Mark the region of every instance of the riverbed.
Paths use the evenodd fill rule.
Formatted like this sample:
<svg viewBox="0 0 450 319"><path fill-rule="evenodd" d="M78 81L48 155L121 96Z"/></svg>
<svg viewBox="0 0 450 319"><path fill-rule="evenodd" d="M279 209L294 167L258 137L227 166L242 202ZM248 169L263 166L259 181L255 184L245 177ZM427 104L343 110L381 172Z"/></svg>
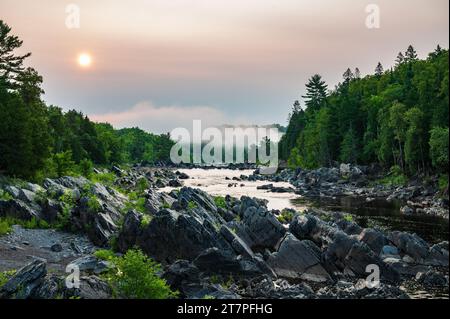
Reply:
<svg viewBox="0 0 450 319"><path fill-rule="evenodd" d="M334 198L306 199L294 193L276 193L256 188L269 183L276 187L293 187L288 182L249 181L245 180L237 180L242 175L250 176L254 170L210 169L180 169L179 171L188 175L189 179L184 180L184 186L201 189L213 196L224 196L229 195L233 197L249 196L267 200L269 209L281 210L287 208L291 208L301 212L311 207L315 207L330 211L337 211L351 214L356 222L363 227L378 227L387 230L396 230L416 233L426 240L432 243L449 240L449 221L440 217L417 215L404 215L400 213L400 203L388 202L382 198L367 203L364 198L356 198L348 197ZM160 190L168 192L174 188L167 187Z"/></svg>

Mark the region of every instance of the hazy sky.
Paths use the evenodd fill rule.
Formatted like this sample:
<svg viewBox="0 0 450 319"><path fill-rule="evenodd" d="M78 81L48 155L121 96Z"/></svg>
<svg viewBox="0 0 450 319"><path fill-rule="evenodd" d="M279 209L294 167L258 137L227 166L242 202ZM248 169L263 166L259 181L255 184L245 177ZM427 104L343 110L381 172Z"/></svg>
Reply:
<svg viewBox="0 0 450 319"><path fill-rule="evenodd" d="M398 52L413 44L422 58L439 43L448 49L449 0L186 0L130 0L126 1L90 0L57 1L53 0L0 0L0 18L6 21L24 42L24 49L33 53L28 63L36 68L44 77L45 101L67 109L75 108L98 120L108 120L118 127L137 125L153 132L163 132L179 126L189 126L193 119L203 119L206 125L231 124L284 124L293 102L304 93L304 85L309 77L315 73L321 74L332 89L347 67L359 67L363 74L372 73L379 60L386 67L391 66ZM79 30L66 28L66 6L71 3L78 5L81 10ZM380 7L380 29L366 28L366 6L373 3ZM81 68L77 63L77 56L85 51L92 56L93 64L87 68Z"/></svg>

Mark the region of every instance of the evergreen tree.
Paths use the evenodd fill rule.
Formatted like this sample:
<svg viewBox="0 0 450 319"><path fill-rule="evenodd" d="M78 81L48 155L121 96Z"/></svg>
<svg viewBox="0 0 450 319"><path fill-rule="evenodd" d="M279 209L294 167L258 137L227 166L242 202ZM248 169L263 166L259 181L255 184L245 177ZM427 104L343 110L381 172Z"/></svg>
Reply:
<svg viewBox="0 0 450 319"><path fill-rule="evenodd" d="M320 75L316 74L316 75L312 76L309 81L306 85L307 92L305 96L301 96L305 99L305 103L308 109L315 111L319 110L325 102L327 95L327 86L325 82Z"/></svg>
<svg viewBox="0 0 450 319"><path fill-rule="evenodd" d="M398 66L402 64L404 62L405 58L402 52L399 52L395 61L396 62L396 66Z"/></svg>
<svg viewBox="0 0 450 319"><path fill-rule="evenodd" d="M381 63L382 62L378 62L378 63L375 69L375 75L379 77L382 75L383 75L384 69Z"/></svg>
<svg viewBox="0 0 450 319"><path fill-rule="evenodd" d="M417 60L417 53L413 46L411 45L409 45L405 53L405 62L412 62Z"/></svg>

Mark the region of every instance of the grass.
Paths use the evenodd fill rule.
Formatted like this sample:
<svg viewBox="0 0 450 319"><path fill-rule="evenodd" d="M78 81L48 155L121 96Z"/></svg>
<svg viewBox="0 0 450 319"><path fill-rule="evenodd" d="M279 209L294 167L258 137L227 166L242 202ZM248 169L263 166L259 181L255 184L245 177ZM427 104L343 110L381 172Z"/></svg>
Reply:
<svg viewBox="0 0 450 319"><path fill-rule="evenodd" d="M27 229L46 229L50 228L50 225L45 221L34 217L30 220L21 220L16 218L8 217L0 217L0 235L5 235L11 232L13 224L14 225L19 225Z"/></svg>
<svg viewBox="0 0 450 319"><path fill-rule="evenodd" d="M99 183L105 185L112 186L114 183L116 179L116 175L113 173L99 173L95 174L92 174L90 177L90 181L94 183Z"/></svg>

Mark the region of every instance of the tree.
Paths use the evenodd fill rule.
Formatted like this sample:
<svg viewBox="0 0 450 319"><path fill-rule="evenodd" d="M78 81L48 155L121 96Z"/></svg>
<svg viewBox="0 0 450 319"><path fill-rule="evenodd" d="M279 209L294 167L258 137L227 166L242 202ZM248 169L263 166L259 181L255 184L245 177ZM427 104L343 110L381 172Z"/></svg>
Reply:
<svg viewBox="0 0 450 319"><path fill-rule="evenodd" d="M379 77L382 75L383 75L384 69L381 63L382 62L378 62L378 63L375 69L375 75Z"/></svg>
<svg viewBox="0 0 450 319"><path fill-rule="evenodd" d="M357 144L358 144L356 135L353 129L351 127L345 135L340 148L340 158L341 162L354 164L357 162L358 156L358 148Z"/></svg>
<svg viewBox="0 0 450 319"><path fill-rule="evenodd" d="M431 158L433 166L441 171L448 172L449 166L449 128L435 127L430 131L430 142L429 140Z"/></svg>
<svg viewBox="0 0 450 319"><path fill-rule="evenodd" d="M409 45L405 53L405 62L413 62L417 60L417 53L413 46L411 45Z"/></svg>
<svg viewBox="0 0 450 319"><path fill-rule="evenodd" d="M402 52L399 52L395 61L396 63L397 68L400 65L404 62L405 58Z"/></svg>
<svg viewBox="0 0 450 319"><path fill-rule="evenodd" d="M414 173L421 170L425 170L425 148L424 141L425 134L424 119L424 114L418 107L414 107L406 112L405 117L408 127L406 132L405 149L405 162L408 167L410 173Z"/></svg>
<svg viewBox="0 0 450 319"><path fill-rule="evenodd" d="M361 77L361 73L358 67L355 69L354 78L356 79L360 79Z"/></svg>
<svg viewBox="0 0 450 319"><path fill-rule="evenodd" d="M306 85L307 92L305 96L301 96L305 99L305 103L308 109L315 111L319 110L320 108L325 102L327 95L327 86L325 82L320 75L316 74L316 75L312 76Z"/></svg>
<svg viewBox="0 0 450 319"><path fill-rule="evenodd" d="M398 147L398 163L400 167L404 170L404 144L406 136L406 132L407 124L405 116L406 111L406 107L403 103L395 102L389 110L389 124L394 133L394 137L397 143Z"/></svg>
<svg viewBox="0 0 450 319"><path fill-rule="evenodd" d="M23 55L15 55L14 51L22 46L23 42L16 36L10 35L11 28L2 20L0 20L0 76L6 84L8 88L15 88L17 77L21 75L24 71L23 63L25 59L31 55L31 53L27 53Z"/></svg>
<svg viewBox="0 0 450 319"><path fill-rule="evenodd" d="M353 78L354 80L354 75L350 69L349 67L344 73L343 76L345 83L347 83L351 81Z"/></svg>

